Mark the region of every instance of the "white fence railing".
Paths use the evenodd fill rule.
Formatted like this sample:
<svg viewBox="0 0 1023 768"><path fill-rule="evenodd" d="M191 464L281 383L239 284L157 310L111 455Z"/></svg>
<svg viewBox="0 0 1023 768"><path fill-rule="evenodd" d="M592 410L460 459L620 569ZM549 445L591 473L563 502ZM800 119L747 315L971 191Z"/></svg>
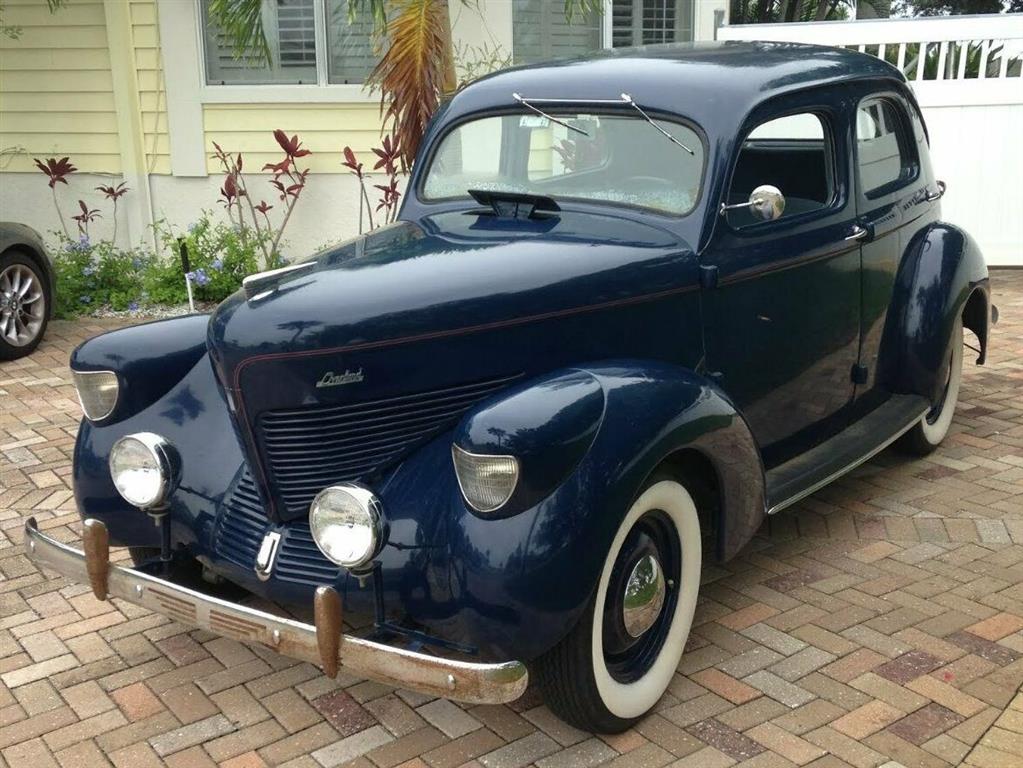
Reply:
<svg viewBox="0 0 1023 768"><path fill-rule="evenodd" d="M931 137L932 157L936 174L949 184L943 203L943 217L965 227L980 243L990 265L1023 265L1023 218L1020 214L1019 180L1023 174L1023 29L1023 14L788 24L726 26L717 31L719 39L813 43L854 49L886 60L904 72L924 112Z"/></svg>

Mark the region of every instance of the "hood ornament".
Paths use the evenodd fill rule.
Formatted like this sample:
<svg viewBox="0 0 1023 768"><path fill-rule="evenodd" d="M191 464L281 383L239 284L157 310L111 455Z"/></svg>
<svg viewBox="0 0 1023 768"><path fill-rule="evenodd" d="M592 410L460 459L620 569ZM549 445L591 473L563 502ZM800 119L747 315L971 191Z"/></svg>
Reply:
<svg viewBox="0 0 1023 768"><path fill-rule="evenodd" d="M363 368L361 368L356 371L352 371L347 369L342 374L336 374L332 371L326 372L316 384L317 388L331 387L364 382Z"/></svg>
<svg viewBox="0 0 1023 768"><path fill-rule="evenodd" d="M241 283L248 300L262 298L264 294L268 295L280 283L282 278L292 273L298 272L316 266L317 262L313 261L306 261L263 272L253 274L245 277Z"/></svg>

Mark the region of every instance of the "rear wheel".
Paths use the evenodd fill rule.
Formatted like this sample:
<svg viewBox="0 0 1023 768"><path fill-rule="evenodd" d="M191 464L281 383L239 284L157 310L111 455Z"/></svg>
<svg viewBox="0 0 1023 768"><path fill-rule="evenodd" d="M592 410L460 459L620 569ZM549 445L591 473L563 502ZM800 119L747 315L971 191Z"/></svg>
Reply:
<svg viewBox="0 0 1023 768"><path fill-rule="evenodd" d="M586 730L610 733L622 732L648 713L663 695L674 675L690 631L700 580L702 549L699 520L693 499L682 485L670 479L656 478L645 487L624 518L607 554L596 591L577 626L551 651L537 662L538 681L548 705L561 719Z"/></svg>
<svg viewBox="0 0 1023 768"><path fill-rule="evenodd" d="M922 419L898 441L897 447L907 453L919 456L925 456L935 451L947 434L952 422L960 388L964 348L962 320L958 318L952 332L952 347L949 360L949 369L945 386L938 401Z"/></svg>

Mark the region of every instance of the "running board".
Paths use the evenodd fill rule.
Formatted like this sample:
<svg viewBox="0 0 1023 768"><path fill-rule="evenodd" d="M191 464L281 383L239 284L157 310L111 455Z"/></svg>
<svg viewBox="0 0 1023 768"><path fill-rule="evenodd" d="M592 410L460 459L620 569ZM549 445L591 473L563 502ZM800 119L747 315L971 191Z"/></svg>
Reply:
<svg viewBox="0 0 1023 768"><path fill-rule="evenodd" d="M915 395L894 395L869 414L841 432L813 449L767 472L768 514L773 514L797 502L847 473L883 450L915 425L929 409L926 399ZM887 435L882 441L878 441L879 435Z"/></svg>

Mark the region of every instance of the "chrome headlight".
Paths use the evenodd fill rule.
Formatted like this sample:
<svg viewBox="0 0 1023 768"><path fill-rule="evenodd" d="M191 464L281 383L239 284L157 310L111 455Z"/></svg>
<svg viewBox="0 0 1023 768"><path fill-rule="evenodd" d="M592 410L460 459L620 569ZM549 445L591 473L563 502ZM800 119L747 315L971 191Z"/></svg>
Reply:
<svg viewBox="0 0 1023 768"><path fill-rule="evenodd" d="M353 484L342 484L329 487L320 492L311 503L309 516L311 532L314 541L324 556L336 564L350 569L365 565L377 555L382 544L382 525L381 504L375 495L367 489Z"/></svg>
<svg viewBox="0 0 1023 768"><path fill-rule="evenodd" d="M113 411L117 403L119 391L119 383L116 373L109 371L79 371L71 370L73 380L83 412L90 421L96 422L107 418Z"/></svg>
<svg viewBox="0 0 1023 768"><path fill-rule="evenodd" d="M111 477L119 494L132 505L146 509L150 509L161 506L169 496L177 474L178 464L176 453L170 443L160 436L152 433L137 433L119 438L111 449L109 460Z"/></svg>
<svg viewBox="0 0 1023 768"><path fill-rule="evenodd" d="M519 463L515 456L472 454L453 444L452 449L453 463L460 488L468 504L475 510L482 513L489 513L497 511L510 499L515 489L519 475Z"/></svg>

